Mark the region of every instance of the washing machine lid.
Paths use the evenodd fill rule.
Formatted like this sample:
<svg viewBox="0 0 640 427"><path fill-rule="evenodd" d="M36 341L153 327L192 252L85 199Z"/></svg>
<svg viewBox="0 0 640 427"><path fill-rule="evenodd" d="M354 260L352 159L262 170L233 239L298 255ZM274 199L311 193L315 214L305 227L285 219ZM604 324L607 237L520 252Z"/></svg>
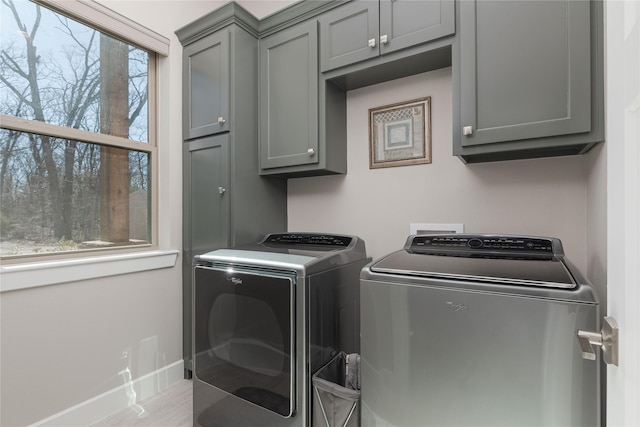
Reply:
<svg viewBox="0 0 640 427"><path fill-rule="evenodd" d="M520 236L475 235L464 234L438 235L410 235L403 250L395 252L377 262L370 267L372 272L400 275L409 275L510 285L521 285L565 289L575 289L578 285L564 261L564 255L561 243L558 239Z"/></svg>

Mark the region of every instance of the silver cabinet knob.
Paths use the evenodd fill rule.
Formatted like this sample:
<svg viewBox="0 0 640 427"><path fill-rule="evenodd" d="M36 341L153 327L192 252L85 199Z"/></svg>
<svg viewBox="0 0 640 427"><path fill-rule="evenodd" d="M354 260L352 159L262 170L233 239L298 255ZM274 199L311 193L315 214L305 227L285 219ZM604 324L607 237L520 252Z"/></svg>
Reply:
<svg viewBox="0 0 640 427"><path fill-rule="evenodd" d="M222 117L218 117L218 124L219 124L223 125L222 124L226 123L226 120Z"/></svg>
<svg viewBox="0 0 640 427"><path fill-rule="evenodd" d="M314 149L313 148L309 148L307 151L308 155L311 157L313 157L315 154L316 153Z"/></svg>
<svg viewBox="0 0 640 427"><path fill-rule="evenodd" d="M368 47L373 48L377 47L376 46L376 42L375 38L373 38L368 40Z"/></svg>
<svg viewBox="0 0 640 427"><path fill-rule="evenodd" d="M218 186L218 191L220 195L222 195L226 192L226 188L221 186L219 188Z"/></svg>
<svg viewBox="0 0 640 427"><path fill-rule="evenodd" d="M463 129L463 135L468 136L468 135L472 135L473 131L473 127L471 126L464 126Z"/></svg>
<svg viewBox="0 0 640 427"><path fill-rule="evenodd" d="M388 35L385 34L380 37L380 43L383 44L387 44L388 42Z"/></svg>

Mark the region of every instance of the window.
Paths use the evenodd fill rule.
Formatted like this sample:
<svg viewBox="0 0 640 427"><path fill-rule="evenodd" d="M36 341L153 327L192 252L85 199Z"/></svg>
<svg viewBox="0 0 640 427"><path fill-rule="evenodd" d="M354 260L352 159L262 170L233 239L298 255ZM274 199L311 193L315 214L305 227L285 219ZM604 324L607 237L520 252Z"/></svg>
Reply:
<svg viewBox="0 0 640 427"><path fill-rule="evenodd" d="M0 215L0 255L3 260L30 258L62 253L93 252L110 248L136 248L154 246L155 232L154 175L156 158L154 89L156 53L147 42L144 48L129 41L136 28L127 28L129 35L115 35L95 29L114 27L97 21L86 24L67 16L57 4L72 8L76 2L2 0L0 15ZM100 6L77 2L81 9L101 12Z"/></svg>

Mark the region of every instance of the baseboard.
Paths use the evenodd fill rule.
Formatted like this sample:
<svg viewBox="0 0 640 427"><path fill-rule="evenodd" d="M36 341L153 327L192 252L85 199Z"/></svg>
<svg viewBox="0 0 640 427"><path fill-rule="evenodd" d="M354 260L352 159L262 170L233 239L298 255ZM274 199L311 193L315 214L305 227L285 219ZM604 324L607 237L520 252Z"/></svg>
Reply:
<svg viewBox="0 0 640 427"><path fill-rule="evenodd" d="M114 413L126 408L132 404L152 396L184 378L184 364L181 360L135 380L76 405L33 424L28 427L86 427Z"/></svg>

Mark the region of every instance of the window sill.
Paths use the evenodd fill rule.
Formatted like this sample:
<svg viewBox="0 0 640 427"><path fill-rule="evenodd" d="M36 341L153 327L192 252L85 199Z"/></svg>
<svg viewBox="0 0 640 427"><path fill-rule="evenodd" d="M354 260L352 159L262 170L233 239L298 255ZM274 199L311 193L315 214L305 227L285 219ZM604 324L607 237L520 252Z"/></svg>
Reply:
<svg viewBox="0 0 640 427"><path fill-rule="evenodd" d="M64 283L146 271L158 269L174 267L179 253L179 250L158 250L145 252L85 258L3 266L0 267L0 292L5 292Z"/></svg>

